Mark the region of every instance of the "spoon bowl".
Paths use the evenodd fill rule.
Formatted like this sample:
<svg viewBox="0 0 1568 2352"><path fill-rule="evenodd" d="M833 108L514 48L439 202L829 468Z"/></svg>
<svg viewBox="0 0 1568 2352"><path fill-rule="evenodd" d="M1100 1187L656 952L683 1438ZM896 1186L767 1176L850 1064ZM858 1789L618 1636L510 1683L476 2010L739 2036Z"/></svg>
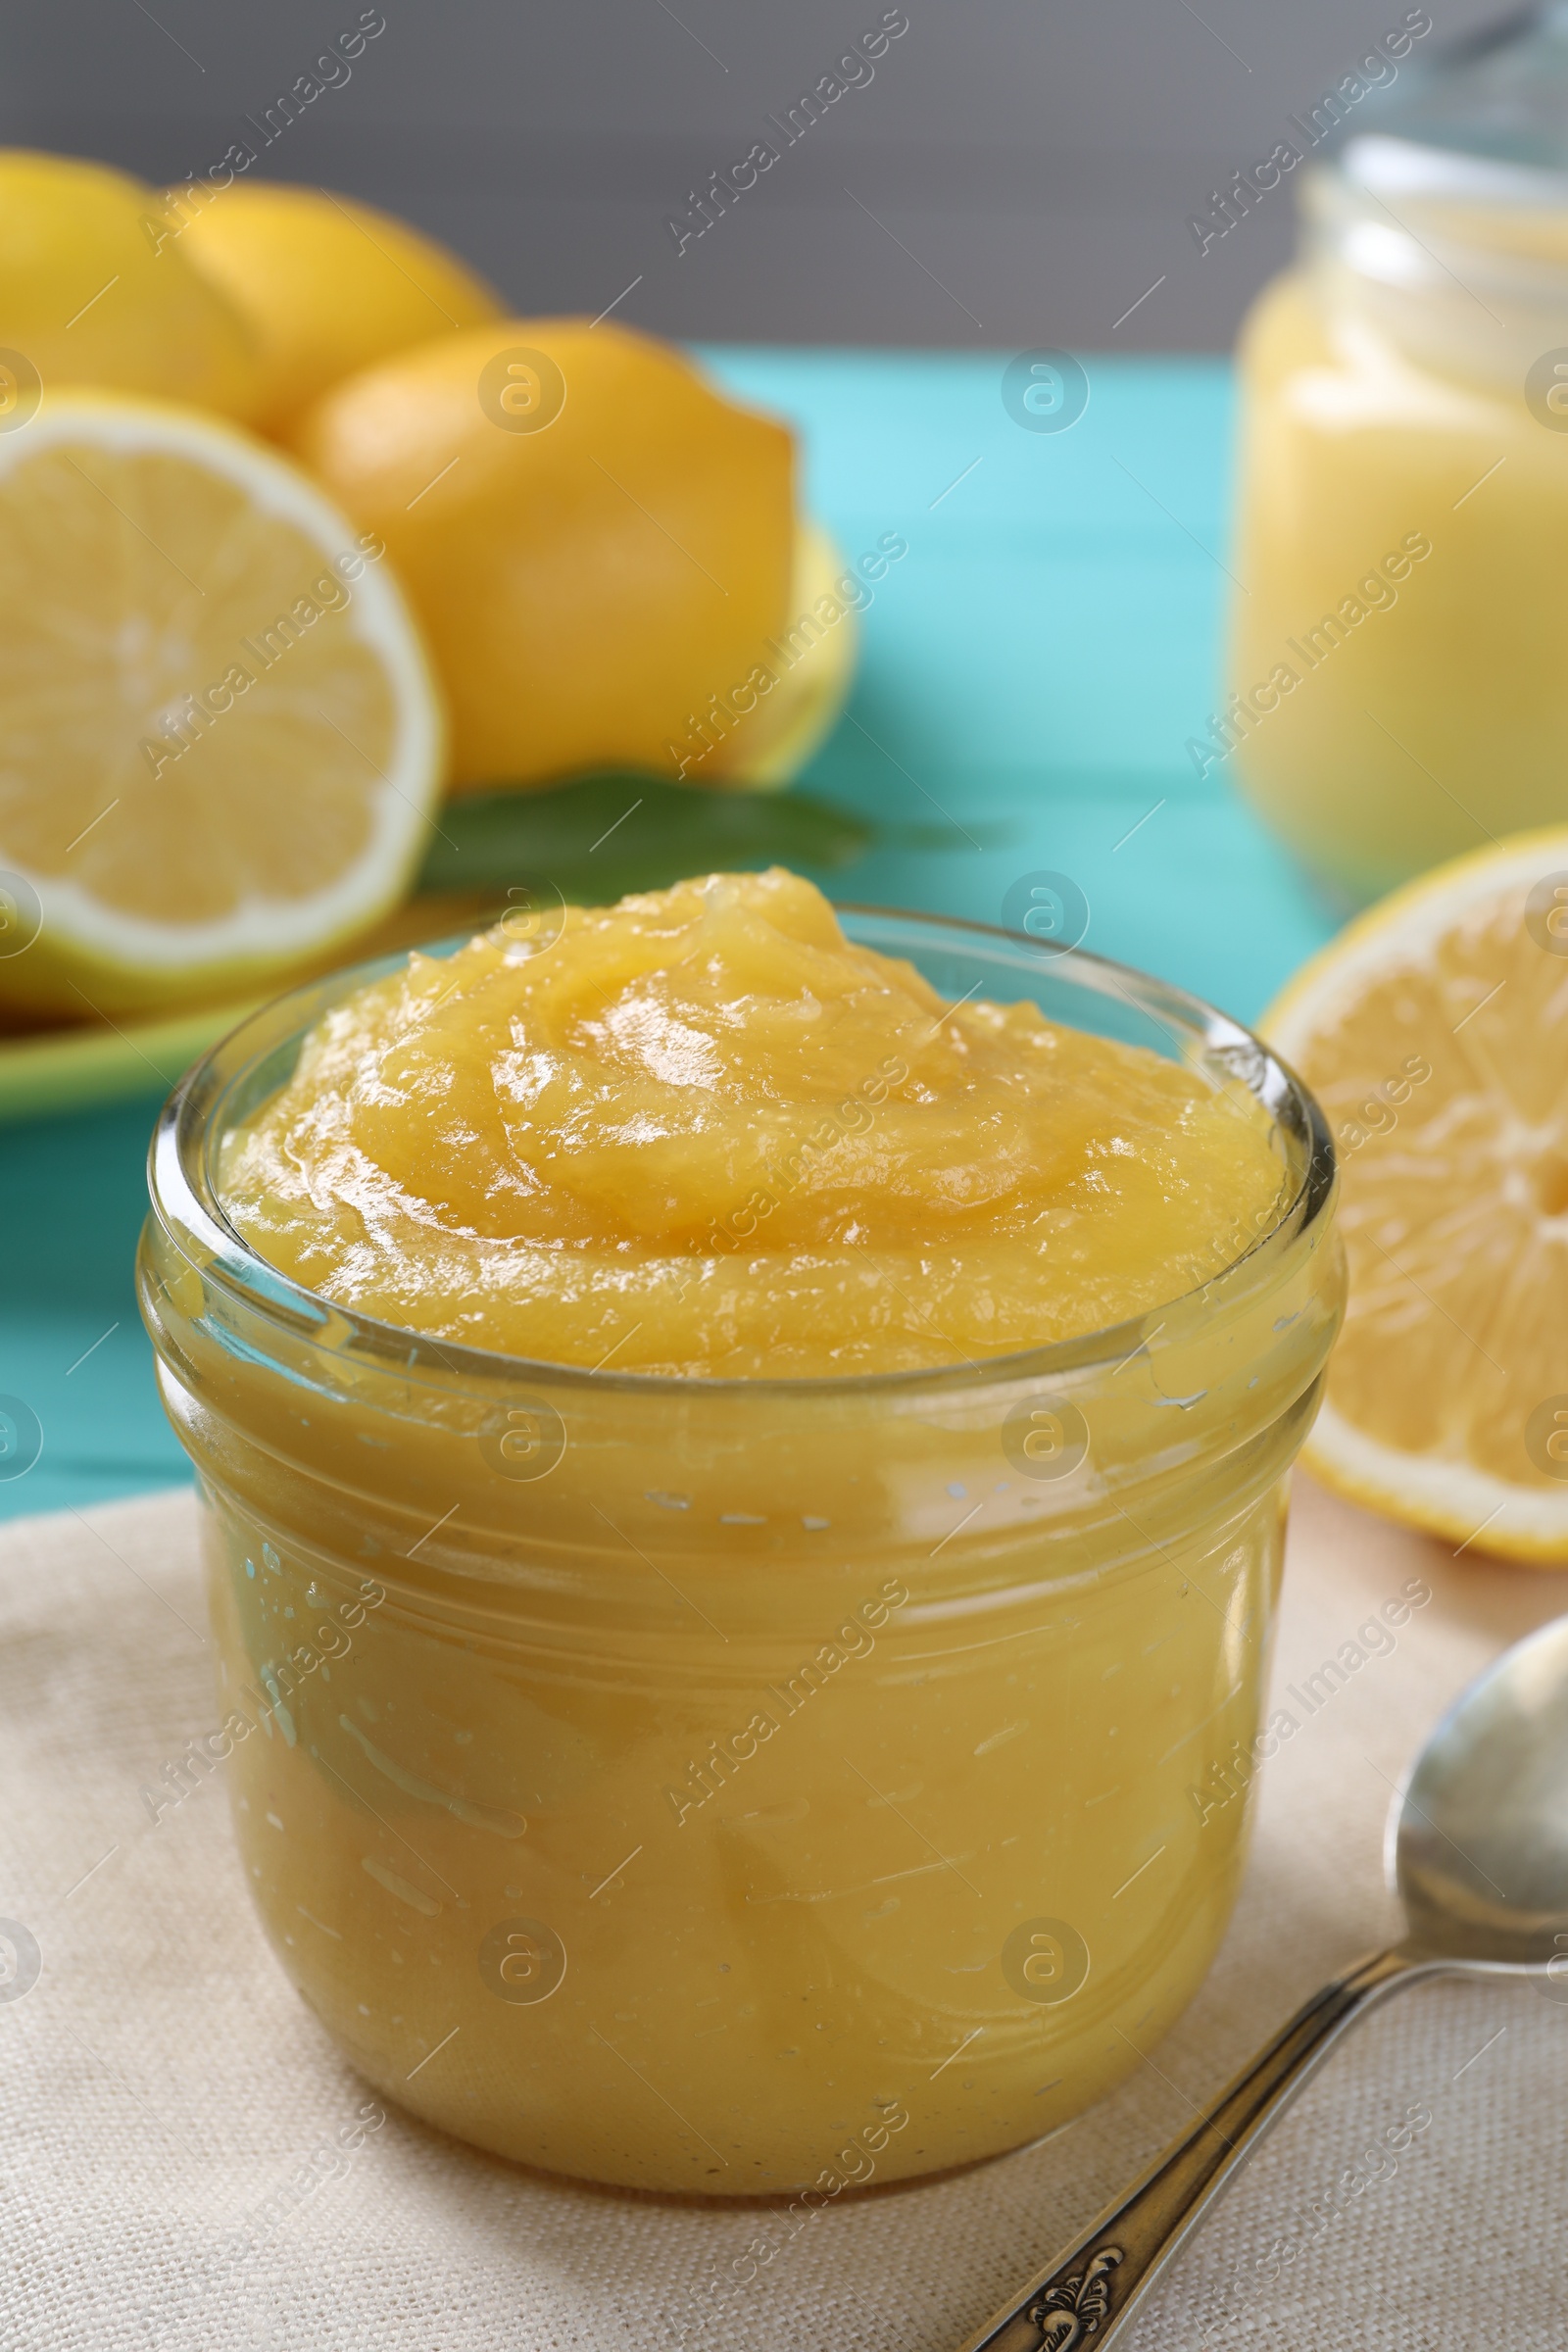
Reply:
<svg viewBox="0 0 1568 2352"><path fill-rule="evenodd" d="M1429 1736L1391 1809L1387 1845L1387 1877L1402 1902L1408 1928L1403 1949L1431 1957L1509 1965L1544 1964L1568 1947L1568 1618L1555 1620L1506 1652L1468 1687Z"/></svg>

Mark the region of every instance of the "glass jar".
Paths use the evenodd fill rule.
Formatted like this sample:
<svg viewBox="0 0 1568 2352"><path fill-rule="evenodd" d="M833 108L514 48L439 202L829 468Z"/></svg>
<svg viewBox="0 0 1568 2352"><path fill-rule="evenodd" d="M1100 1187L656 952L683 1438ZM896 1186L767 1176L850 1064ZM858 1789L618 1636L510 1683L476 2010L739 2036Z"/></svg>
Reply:
<svg viewBox="0 0 1568 2352"><path fill-rule="evenodd" d="M1343 1296L1331 1143L1313 1099L1248 1032L1180 992L1094 957L954 922L849 909L849 936L913 961L945 996L1033 997L1053 1018L1178 1055L1271 1135L1290 1206L1267 1233L1216 1233L1212 1281L1138 1322L1020 1356L899 1376L731 1382L580 1370L473 1351L370 1322L294 1287L230 1229L213 1179L219 1141L280 1084L318 1015L392 959L301 991L245 1023L199 1064L167 1105L154 1145L139 1283L168 1410L197 1469L221 1684L216 1734L254 1899L284 1971L372 2085L432 2123L504 2156L607 2183L722 2195L835 2190L988 2156L1053 2130L1133 2067L1194 1994L1227 1922L1243 1854L1248 1783L1276 1737L1259 1723L1292 1462L1311 1420Z"/></svg>
<svg viewBox="0 0 1568 2352"><path fill-rule="evenodd" d="M1561 554L1568 537L1568 7L1521 17L1426 64L1410 58L1389 88L1338 109L1347 119L1299 182L1303 243L1298 264L1262 295L1242 336L1238 516L1226 707L1190 748L1201 770L1225 760L1259 811L1343 902L1361 903L1446 858L1568 815L1568 572Z"/></svg>

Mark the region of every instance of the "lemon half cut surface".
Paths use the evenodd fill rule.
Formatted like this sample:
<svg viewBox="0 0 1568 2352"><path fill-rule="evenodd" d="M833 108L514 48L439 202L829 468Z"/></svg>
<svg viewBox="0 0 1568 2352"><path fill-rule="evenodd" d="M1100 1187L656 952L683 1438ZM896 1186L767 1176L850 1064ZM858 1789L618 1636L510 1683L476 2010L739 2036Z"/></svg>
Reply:
<svg viewBox="0 0 1568 2352"><path fill-rule="evenodd" d="M1302 969L1264 1018L1263 1033L1317 1093L1333 1128L1344 1173L1341 1226L1350 1264L1349 1305L1305 1460L1327 1483L1357 1500L1449 1540L1454 1549L1568 1566L1568 827L1521 835L1439 868L1371 908Z"/></svg>
<svg viewBox="0 0 1568 2352"><path fill-rule="evenodd" d="M442 716L420 641L376 539L357 531L291 464L228 425L172 406L84 394L47 403L26 426L0 441L0 872L14 915L0 954L0 1011L79 1020L232 995L360 933L401 896L424 848L441 780Z"/></svg>

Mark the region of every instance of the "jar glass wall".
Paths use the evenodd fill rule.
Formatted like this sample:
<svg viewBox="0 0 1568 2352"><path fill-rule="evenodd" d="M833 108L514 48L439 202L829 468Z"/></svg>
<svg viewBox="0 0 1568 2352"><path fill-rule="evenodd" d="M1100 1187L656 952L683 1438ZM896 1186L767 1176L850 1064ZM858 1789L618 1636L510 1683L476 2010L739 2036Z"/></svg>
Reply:
<svg viewBox="0 0 1568 2352"><path fill-rule="evenodd" d="M520 1362L392 1330L310 1296L255 1256L227 1223L213 1178L220 1141L282 1081L318 1013L385 963L303 991L244 1024L177 1091L158 1130L139 1276L167 1406L198 1471L221 1686L216 1734L254 1899L288 1976L372 2084L429 2121L502 2155L609 2183L731 2196L905 2177L992 2154L1049 2132L1127 2071L1194 1993L1226 1924L1240 1868L1283 1540L1287 1473L1311 1418L1343 1298L1331 1144L1312 1098L1250 1034L1179 992L1096 958L944 920L849 910L850 937L914 961L945 997L1034 998L1053 1019L1178 1055L1270 1134L1290 1206L1266 1234L1216 1234L1212 1281L1132 1324L1024 1355L897 1376L785 1382L674 1379Z"/></svg>

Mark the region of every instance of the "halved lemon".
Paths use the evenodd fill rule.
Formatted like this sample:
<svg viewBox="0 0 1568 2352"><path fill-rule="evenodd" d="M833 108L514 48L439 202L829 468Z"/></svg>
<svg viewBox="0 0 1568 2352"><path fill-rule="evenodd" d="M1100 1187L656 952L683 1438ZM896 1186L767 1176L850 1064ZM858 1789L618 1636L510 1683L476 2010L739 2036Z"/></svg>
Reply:
<svg viewBox="0 0 1568 2352"><path fill-rule="evenodd" d="M241 432L193 411L106 395L49 400L24 426L0 439L0 1013L78 1018L153 1009L243 992L363 931L403 894L423 848L441 782L443 726L426 655L377 539L357 531L293 465Z"/></svg>
<svg viewBox="0 0 1568 2352"><path fill-rule="evenodd" d="M1457 1552L1492 1552L1545 1565L1568 1562L1568 828L1520 835L1443 866L1371 908L1302 969L1264 1018L1263 1031L1319 1095L1335 1132L1344 1169L1342 1227L1351 1268L1349 1305L1306 1460L1327 1484L1370 1506L1448 1539Z"/></svg>

